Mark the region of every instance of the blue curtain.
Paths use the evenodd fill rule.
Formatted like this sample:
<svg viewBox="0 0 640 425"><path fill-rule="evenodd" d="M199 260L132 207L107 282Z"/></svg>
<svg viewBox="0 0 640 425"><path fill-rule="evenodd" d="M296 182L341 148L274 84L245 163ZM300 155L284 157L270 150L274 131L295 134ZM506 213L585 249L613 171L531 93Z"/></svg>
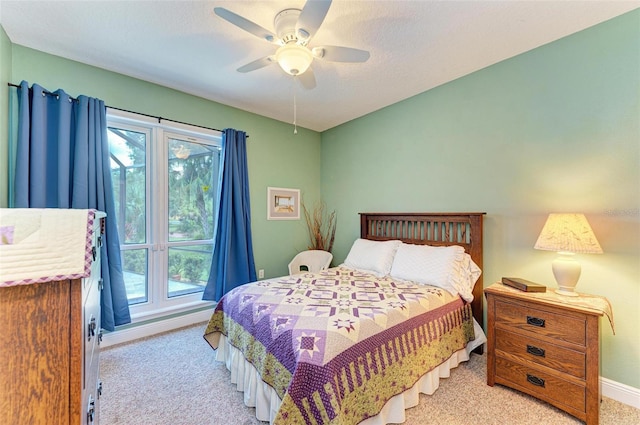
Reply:
<svg viewBox="0 0 640 425"><path fill-rule="evenodd" d="M102 327L108 330L114 330L115 326L131 322L122 271L119 239L116 226L116 218L110 170L110 162L106 123L106 109L103 101L85 96L80 96L75 100L61 90L50 93L35 83L30 90L27 82L23 81L18 89L18 121L13 206L19 208L63 208L96 209L107 213L105 241L101 250L103 287L102 296Z"/></svg>
<svg viewBox="0 0 640 425"><path fill-rule="evenodd" d="M250 212L250 203L246 149L246 136L244 132L231 129L225 129L222 136L223 163L219 193L219 211L216 228L215 243L209 279L203 295L203 300L219 300L225 293L238 286L256 280L256 276L252 244Z"/></svg>

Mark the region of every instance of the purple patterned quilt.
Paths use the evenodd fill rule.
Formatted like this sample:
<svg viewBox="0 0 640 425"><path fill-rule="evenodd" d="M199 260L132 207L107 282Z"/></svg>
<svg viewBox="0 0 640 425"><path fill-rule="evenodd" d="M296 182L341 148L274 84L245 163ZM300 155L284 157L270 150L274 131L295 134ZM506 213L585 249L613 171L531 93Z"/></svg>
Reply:
<svg viewBox="0 0 640 425"><path fill-rule="evenodd" d="M246 284L232 290L220 300L203 335L213 348L217 349L221 333L255 367L264 381L275 389L282 401L275 424L311 423L332 424L356 424L369 417L376 415L390 398L412 387L420 377L440 364L474 338L473 322L470 305L438 288L375 276L343 267L337 267L318 273L289 276Z"/></svg>

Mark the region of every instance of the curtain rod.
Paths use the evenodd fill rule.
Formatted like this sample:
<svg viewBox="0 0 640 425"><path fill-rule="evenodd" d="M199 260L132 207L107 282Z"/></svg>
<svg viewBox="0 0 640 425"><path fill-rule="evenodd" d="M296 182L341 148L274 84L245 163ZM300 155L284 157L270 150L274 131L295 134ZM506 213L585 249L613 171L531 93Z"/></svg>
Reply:
<svg viewBox="0 0 640 425"><path fill-rule="evenodd" d="M119 108L106 105L104 105L108 108L124 112L141 115L147 117L157 119L160 124L162 120L174 122L180 124L187 125L209 130L217 131L222 133L224 131L218 129L179 121L169 119L158 116L137 112ZM20 88L21 86L9 82L8 86ZM54 93L43 89L45 94L54 95ZM76 101L77 99L70 96L70 100ZM249 138L249 134L245 137ZM30 87L29 90L33 90Z"/></svg>

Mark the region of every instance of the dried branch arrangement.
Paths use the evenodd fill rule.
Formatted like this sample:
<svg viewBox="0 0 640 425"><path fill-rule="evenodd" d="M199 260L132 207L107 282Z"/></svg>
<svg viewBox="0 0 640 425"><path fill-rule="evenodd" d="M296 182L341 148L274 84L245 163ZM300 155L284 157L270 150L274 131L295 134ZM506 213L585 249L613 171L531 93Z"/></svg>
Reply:
<svg viewBox="0 0 640 425"><path fill-rule="evenodd" d="M310 240L310 245L307 249L314 250L322 250L331 252L334 243L337 219L335 210L329 213L326 212L326 206L324 202L319 202L314 208L311 215L303 202L301 202L308 229Z"/></svg>

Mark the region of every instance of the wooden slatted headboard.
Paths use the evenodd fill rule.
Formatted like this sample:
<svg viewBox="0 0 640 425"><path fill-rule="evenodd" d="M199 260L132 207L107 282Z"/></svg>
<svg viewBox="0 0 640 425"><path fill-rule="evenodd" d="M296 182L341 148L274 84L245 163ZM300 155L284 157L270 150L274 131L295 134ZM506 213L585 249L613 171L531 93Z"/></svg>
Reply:
<svg viewBox="0 0 640 425"><path fill-rule="evenodd" d="M361 238L380 241L389 240L400 240L407 243L440 246L457 245L462 246L478 266L483 270L483 216L484 212L474 212L472 213L360 213L361 219ZM482 274L476 283L473 292L474 298L472 304L473 316L482 327L483 321L483 278Z"/></svg>

